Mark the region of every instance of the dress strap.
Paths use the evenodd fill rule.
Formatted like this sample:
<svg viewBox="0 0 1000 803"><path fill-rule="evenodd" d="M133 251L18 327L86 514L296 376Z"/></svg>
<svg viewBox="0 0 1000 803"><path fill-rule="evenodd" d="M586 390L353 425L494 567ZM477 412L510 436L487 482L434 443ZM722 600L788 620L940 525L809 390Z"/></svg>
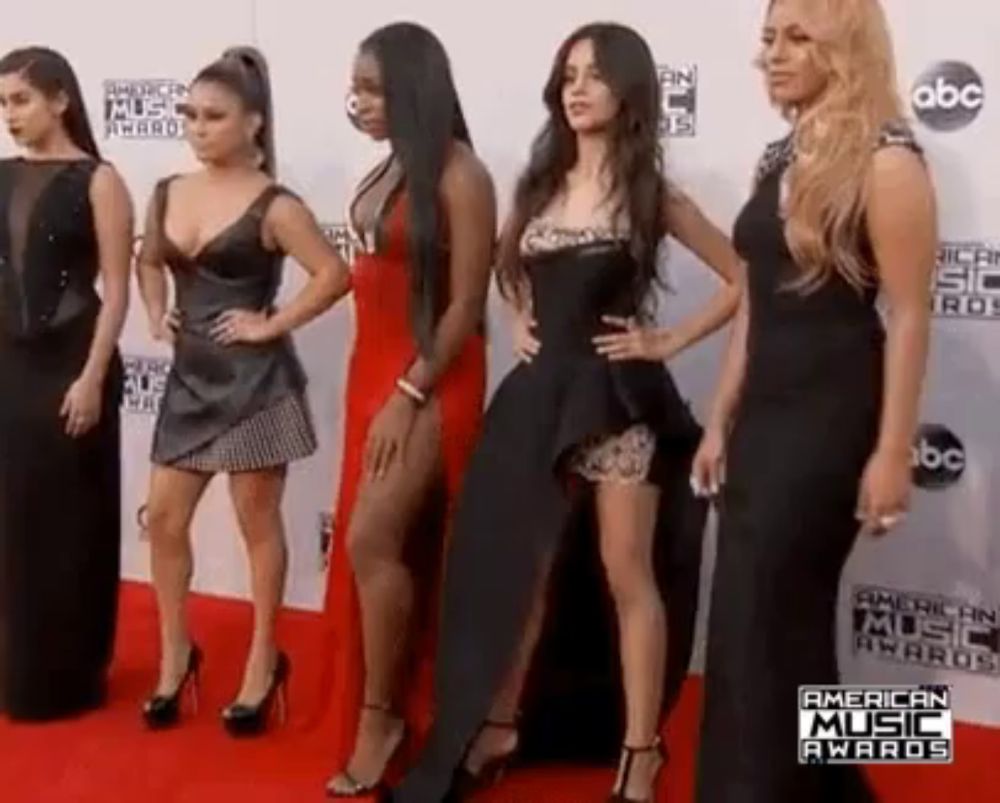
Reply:
<svg viewBox="0 0 1000 803"><path fill-rule="evenodd" d="M274 183L264 189L254 202L250 206L247 210L246 216L258 222L262 221L273 201L277 198L283 195L289 196L296 200L300 200L299 196L294 193L282 185Z"/></svg>
<svg viewBox="0 0 1000 803"><path fill-rule="evenodd" d="M906 148L923 157L924 150L917 140L911 127L904 121L898 120L885 123L881 129L875 146L875 150L893 146Z"/></svg>
<svg viewBox="0 0 1000 803"><path fill-rule="evenodd" d="M767 145L756 167L754 184L758 184L774 172L785 169L790 164L794 152L792 135L790 134L783 138L772 142Z"/></svg>
<svg viewBox="0 0 1000 803"><path fill-rule="evenodd" d="M154 190L154 202L156 221L159 227L159 231L162 233L167 210L167 206L169 187L177 178L178 174L172 174L159 180L156 184Z"/></svg>
<svg viewBox="0 0 1000 803"><path fill-rule="evenodd" d="M157 181L154 187L146 217L138 260L152 264L163 264L166 259L166 246L164 222L166 216L169 186L177 178L177 174L173 174Z"/></svg>

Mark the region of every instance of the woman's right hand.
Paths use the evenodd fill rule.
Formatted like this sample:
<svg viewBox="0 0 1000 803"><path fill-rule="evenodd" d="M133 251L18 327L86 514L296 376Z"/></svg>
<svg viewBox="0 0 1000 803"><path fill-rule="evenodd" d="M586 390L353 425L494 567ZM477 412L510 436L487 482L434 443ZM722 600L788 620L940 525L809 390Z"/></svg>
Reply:
<svg viewBox="0 0 1000 803"><path fill-rule="evenodd" d="M181 319L179 311L175 308L171 308L157 321L151 322L151 334L154 340L172 345L175 341L177 332L181 324Z"/></svg>
<svg viewBox="0 0 1000 803"><path fill-rule="evenodd" d="M541 342L534 336L533 331L537 324L529 312L522 312L518 311L512 315L511 326L511 332L514 352L518 360L529 364L539 352L541 347Z"/></svg>
<svg viewBox="0 0 1000 803"><path fill-rule="evenodd" d="M722 427L708 427L704 433L700 444L693 459L690 480L692 489L697 497L713 497L718 495L725 481L725 434Z"/></svg>

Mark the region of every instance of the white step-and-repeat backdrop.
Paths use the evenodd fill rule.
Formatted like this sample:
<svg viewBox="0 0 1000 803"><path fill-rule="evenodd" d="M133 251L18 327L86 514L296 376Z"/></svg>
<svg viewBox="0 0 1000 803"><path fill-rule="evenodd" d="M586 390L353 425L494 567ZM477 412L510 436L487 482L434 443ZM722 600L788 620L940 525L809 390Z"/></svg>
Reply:
<svg viewBox="0 0 1000 803"><path fill-rule="evenodd" d="M280 178L308 201L333 238L343 241L343 206L355 182L379 154L348 124L343 102L356 45L371 29L397 19L417 20L436 31L448 49L477 149L492 170L504 205L543 114L540 92L556 47L576 25L608 17L635 27L649 39L661 67L670 173L727 230L748 192L753 167L765 142L782 134L783 123L765 101L760 77L751 66L764 10L764 0L577 0L573 3L372 0L366 3L331 3L318 0L174 0L170 3L117 0L33 0L4 18L0 50L36 42L64 51L79 73L102 149L124 175L141 210L159 176L192 167L176 106L193 74L232 44L255 43L269 59L273 82ZM1000 427L993 418L1000 392L1000 137L1000 7L982 0L885 0L895 36L902 91L927 152L939 192L942 241L934 299L934 337L921 434L913 452L917 486L910 518L891 538L860 543L844 580L840 639L846 680L857 682L946 682L955 685L958 717L1000 726ZM320 453L292 468L285 507L291 550L289 605L317 607L325 580L323 556L339 463L344 366L353 328L349 301L300 332L297 341L311 379L311 397L322 443ZM148 549L141 526L152 424L171 354L150 341L137 299L123 339L129 374L124 413L124 574L134 580L147 578ZM211 489L196 519L196 589L224 595L247 594L244 555L221 479ZM712 289L711 276L677 245L665 265L676 291L661 306L668 321L702 301ZM674 368L683 390L702 410L714 381L723 340L719 337L677 360ZM491 383L512 364L502 327L492 327ZM711 530L706 541L705 580L710 578L714 548ZM301 278L290 264L285 292L295 289Z"/></svg>

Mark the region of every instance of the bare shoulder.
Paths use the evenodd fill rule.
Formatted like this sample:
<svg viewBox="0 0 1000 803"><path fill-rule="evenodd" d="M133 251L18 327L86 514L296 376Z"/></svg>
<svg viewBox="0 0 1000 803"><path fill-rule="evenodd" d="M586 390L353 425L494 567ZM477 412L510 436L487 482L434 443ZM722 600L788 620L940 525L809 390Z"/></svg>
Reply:
<svg viewBox="0 0 1000 803"><path fill-rule="evenodd" d="M932 215L935 204L933 186L925 162L920 154L905 146L892 145L880 148L872 155L867 200L867 216L870 224L877 230L886 218L898 217L902 220L924 220L928 215Z"/></svg>
<svg viewBox="0 0 1000 803"><path fill-rule="evenodd" d="M282 188L270 203L265 216L269 221L278 225L292 225L313 219L313 215L308 207L299 196L288 190Z"/></svg>
<svg viewBox="0 0 1000 803"><path fill-rule="evenodd" d="M493 196L493 183L492 178L485 164L468 144L457 141L450 151L442 173L441 182L441 190L447 196L462 198L480 197L484 194Z"/></svg>
<svg viewBox="0 0 1000 803"><path fill-rule="evenodd" d="M928 173L925 161L920 153L903 144L891 144L878 148L871 156L871 172L874 189L903 191L908 187L922 185L928 181Z"/></svg>
<svg viewBox="0 0 1000 803"><path fill-rule="evenodd" d="M90 186L90 197L93 204L113 204L120 207L124 206L131 210L131 196L126 184L118 171L110 163L102 162L97 165L92 176Z"/></svg>
<svg viewBox="0 0 1000 803"><path fill-rule="evenodd" d="M901 190L926 183L929 177L923 149L917 140L911 127L903 121L890 121L881 127L872 153L871 164L871 175L873 184L872 191Z"/></svg>
<svg viewBox="0 0 1000 803"><path fill-rule="evenodd" d="M118 171L112 164L105 162L100 162L95 166L91 181L92 192L96 193L123 192L127 192L126 185L121 175Z"/></svg>

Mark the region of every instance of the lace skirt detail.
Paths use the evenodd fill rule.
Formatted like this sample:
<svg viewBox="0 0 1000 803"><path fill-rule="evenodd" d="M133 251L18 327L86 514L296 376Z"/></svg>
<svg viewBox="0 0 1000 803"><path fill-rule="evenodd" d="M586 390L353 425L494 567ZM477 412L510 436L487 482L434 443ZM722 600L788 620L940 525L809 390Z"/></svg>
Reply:
<svg viewBox="0 0 1000 803"><path fill-rule="evenodd" d="M652 429L645 425L640 424L631 427L619 434L597 436L582 444L570 460L569 469L590 482L640 483L647 479L656 447L656 438Z"/></svg>
<svg viewBox="0 0 1000 803"><path fill-rule="evenodd" d="M214 473L232 473L260 470L285 464L311 455L318 447L309 407L304 397L298 393L291 393L272 405L239 422L214 440L170 463L172 467L192 471Z"/></svg>

